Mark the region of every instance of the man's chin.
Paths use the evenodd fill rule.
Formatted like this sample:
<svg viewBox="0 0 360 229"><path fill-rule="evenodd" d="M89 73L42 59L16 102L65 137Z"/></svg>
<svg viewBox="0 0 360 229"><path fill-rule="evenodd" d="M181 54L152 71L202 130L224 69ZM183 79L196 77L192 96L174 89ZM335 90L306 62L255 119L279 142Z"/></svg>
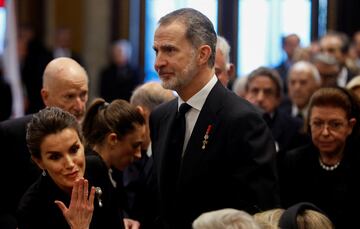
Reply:
<svg viewBox="0 0 360 229"><path fill-rule="evenodd" d="M175 90L176 88L175 82L171 81L172 80L167 80L161 79L161 84L163 88L171 90Z"/></svg>

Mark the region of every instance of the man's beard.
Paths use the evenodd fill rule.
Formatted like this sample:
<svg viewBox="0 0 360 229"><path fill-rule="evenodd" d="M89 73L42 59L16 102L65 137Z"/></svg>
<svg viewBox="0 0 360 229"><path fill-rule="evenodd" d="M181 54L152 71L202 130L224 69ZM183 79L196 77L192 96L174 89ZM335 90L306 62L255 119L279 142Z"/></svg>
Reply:
<svg viewBox="0 0 360 229"><path fill-rule="evenodd" d="M186 86L191 82L197 73L198 71L195 60L194 55L193 56L192 54L191 59L184 69L179 73L168 79L166 81L162 80L162 86L166 89L174 90L177 91Z"/></svg>

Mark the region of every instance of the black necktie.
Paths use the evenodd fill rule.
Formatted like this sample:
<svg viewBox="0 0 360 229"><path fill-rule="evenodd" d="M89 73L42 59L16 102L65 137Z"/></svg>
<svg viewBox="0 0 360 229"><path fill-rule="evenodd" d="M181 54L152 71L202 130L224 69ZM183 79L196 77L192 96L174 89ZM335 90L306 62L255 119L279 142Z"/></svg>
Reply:
<svg viewBox="0 0 360 229"><path fill-rule="evenodd" d="M185 115L191 107L188 103L182 103L176 115L173 125L171 133L170 144L167 154L168 160L167 162L169 179L175 184L178 179L180 167L182 159L183 148L184 144L186 124Z"/></svg>
<svg viewBox="0 0 360 229"><path fill-rule="evenodd" d="M180 105L179 110L177 113L176 118L174 125L175 129L174 128L175 134L175 138L178 148L177 153L178 151L180 157L179 159L181 160L183 149L185 137L186 123L185 115L191 108L190 104L184 103Z"/></svg>
<svg viewBox="0 0 360 229"><path fill-rule="evenodd" d="M298 118L302 120L304 119L303 114L301 112L297 112L299 113L295 116Z"/></svg>

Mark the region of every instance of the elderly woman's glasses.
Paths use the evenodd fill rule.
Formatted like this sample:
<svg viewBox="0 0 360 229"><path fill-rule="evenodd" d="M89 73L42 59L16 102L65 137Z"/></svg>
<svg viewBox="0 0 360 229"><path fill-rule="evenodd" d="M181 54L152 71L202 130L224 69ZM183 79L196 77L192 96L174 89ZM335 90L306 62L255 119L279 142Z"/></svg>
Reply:
<svg viewBox="0 0 360 229"><path fill-rule="evenodd" d="M325 129L323 128L327 128L327 130L334 131L336 131L335 132L343 129L347 124L348 123L344 120L331 120L327 122L322 120L311 120L310 123L311 130L316 131L321 131Z"/></svg>

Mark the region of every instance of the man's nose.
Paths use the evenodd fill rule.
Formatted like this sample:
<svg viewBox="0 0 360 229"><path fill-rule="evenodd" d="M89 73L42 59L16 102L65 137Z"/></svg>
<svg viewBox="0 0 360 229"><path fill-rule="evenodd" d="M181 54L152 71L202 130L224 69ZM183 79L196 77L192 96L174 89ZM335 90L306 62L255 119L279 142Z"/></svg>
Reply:
<svg viewBox="0 0 360 229"><path fill-rule="evenodd" d="M162 54L158 53L155 59L155 62L154 67L157 72L159 72L160 68L166 65L166 61Z"/></svg>
<svg viewBox="0 0 360 229"><path fill-rule="evenodd" d="M263 101L264 100L264 96L265 96L263 91L261 90L257 93L256 97L256 101L259 102Z"/></svg>

